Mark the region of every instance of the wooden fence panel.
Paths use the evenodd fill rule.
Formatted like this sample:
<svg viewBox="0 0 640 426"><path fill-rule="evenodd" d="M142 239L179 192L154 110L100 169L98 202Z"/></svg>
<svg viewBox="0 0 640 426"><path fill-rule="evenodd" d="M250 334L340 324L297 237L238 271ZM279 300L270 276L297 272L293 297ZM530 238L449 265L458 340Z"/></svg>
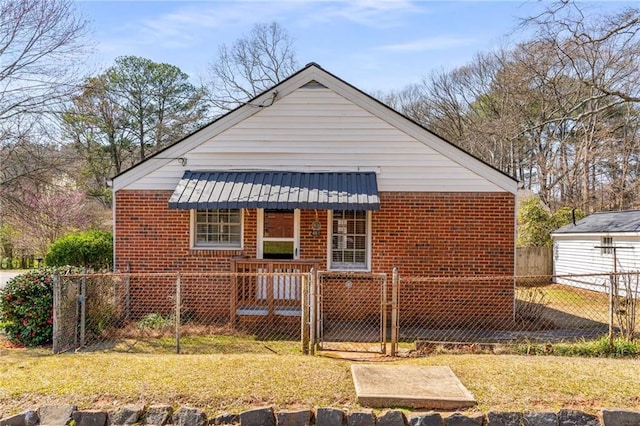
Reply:
<svg viewBox="0 0 640 426"><path fill-rule="evenodd" d="M543 275L553 275L553 247L518 247L516 250L516 276L529 276L534 275L538 276Z"/></svg>

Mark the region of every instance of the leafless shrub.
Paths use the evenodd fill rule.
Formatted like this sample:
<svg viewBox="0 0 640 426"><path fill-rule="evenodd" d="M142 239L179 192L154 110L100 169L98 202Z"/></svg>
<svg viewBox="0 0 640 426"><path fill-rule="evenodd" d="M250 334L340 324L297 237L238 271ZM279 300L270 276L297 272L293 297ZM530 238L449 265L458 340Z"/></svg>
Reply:
<svg viewBox="0 0 640 426"><path fill-rule="evenodd" d="M628 274L612 277L612 283L614 283L614 289L613 308L615 313L622 337L632 342L635 335L640 278L640 273Z"/></svg>
<svg viewBox="0 0 640 426"><path fill-rule="evenodd" d="M517 288L516 308L515 313L516 321L522 323L536 323L541 321L546 305L546 295L540 288L536 287Z"/></svg>

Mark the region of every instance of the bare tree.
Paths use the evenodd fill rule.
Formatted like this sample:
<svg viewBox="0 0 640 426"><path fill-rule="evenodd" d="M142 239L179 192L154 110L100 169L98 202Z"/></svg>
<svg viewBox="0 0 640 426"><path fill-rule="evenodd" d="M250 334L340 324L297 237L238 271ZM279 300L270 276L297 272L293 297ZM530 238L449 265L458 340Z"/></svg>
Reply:
<svg viewBox="0 0 640 426"><path fill-rule="evenodd" d="M43 134L35 132L44 128L41 124L47 119L45 115L59 110L60 103L67 98L74 89L76 80L75 67L78 58L85 53L83 41L87 24L75 12L71 0L34 1L28 0L0 0L0 136L0 201L11 195L11 187L22 179L41 179L43 170L48 164L46 150L35 145Z"/></svg>
<svg viewBox="0 0 640 426"><path fill-rule="evenodd" d="M255 24L249 36L241 37L230 46L224 45L220 46L216 60L209 67L209 74L211 98L211 102L215 109L222 112L233 109L283 80L297 70L297 63L292 38L284 28L276 22L268 24Z"/></svg>
<svg viewBox="0 0 640 426"><path fill-rule="evenodd" d="M86 195L96 198L106 206L111 206L111 192L106 183L109 177L118 174L126 167L132 166L137 158L134 154L135 149L134 142L135 138L128 126L130 120L119 104L116 94L109 88L108 76L104 74L86 80L82 92L72 97L70 106L62 116L62 122L66 138L70 141L69 146L74 149L81 161L77 170L81 188L85 191Z"/></svg>
<svg viewBox="0 0 640 426"><path fill-rule="evenodd" d="M610 15L598 14L584 5L573 1L563 1L550 6L542 13L525 21L523 25L536 30L536 39L547 47L546 54L557 72L549 78L543 78L543 83L548 86L555 84L557 74L567 81L572 81L572 96L565 96L562 110L555 119L556 125L560 120L571 124L571 143L568 150L566 144L561 146L562 150L569 153L569 158L564 161L566 180L560 183L563 193L553 195L569 199L572 204L580 206L588 211L611 208L633 208L633 191L637 191L637 176L639 147L637 125L634 126L640 94L640 9L628 8Z"/></svg>
<svg viewBox="0 0 640 426"><path fill-rule="evenodd" d="M67 100L77 81L76 64L81 63L80 58L86 57L85 39L87 24L77 13L71 0L51 0L43 1L21 0L0 0L0 225L5 222L7 215L19 215L28 213L29 209L25 208L25 190L54 181L64 164L58 146L51 141L58 139L52 132L57 126L53 115L61 110L60 104Z"/></svg>
<svg viewBox="0 0 640 426"><path fill-rule="evenodd" d="M453 70L433 72L420 83L387 98L408 115L478 157L517 178L525 188L534 191L553 211L567 204L587 211L633 208L637 206L640 187L640 106L640 10L630 9L609 15L595 14L584 5L567 0L549 6L544 12L527 20L526 25L535 30L532 37L510 48L481 54L468 64Z"/></svg>
<svg viewBox="0 0 640 426"><path fill-rule="evenodd" d="M73 89L76 81L75 65L85 52L83 41L87 25L85 21L78 17L71 0L34 1L30 0L2 0L0 4L0 123L18 115L40 113L53 110L59 101L66 98Z"/></svg>
<svg viewBox="0 0 640 426"><path fill-rule="evenodd" d="M509 92L511 86L506 79L506 66L510 52L499 50L494 52L479 54L469 64L450 71L436 71L423 78L420 85L411 86L401 94L402 111L415 120L423 124L444 138L500 169L516 176L522 172L521 139L517 137L521 108L512 104L513 94Z"/></svg>
<svg viewBox="0 0 640 426"><path fill-rule="evenodd" d="M574 0L564 0L551 5L542 13L523 21L522 26L535 29L536 38L552 46L555 60L568 73L585 85L594 89L594 96L602 97L607 96L611 103L630 102L640 102L640 89L637 83L640 79L640 8L627 8L617 13L606 15L597 13Z"/></svg>

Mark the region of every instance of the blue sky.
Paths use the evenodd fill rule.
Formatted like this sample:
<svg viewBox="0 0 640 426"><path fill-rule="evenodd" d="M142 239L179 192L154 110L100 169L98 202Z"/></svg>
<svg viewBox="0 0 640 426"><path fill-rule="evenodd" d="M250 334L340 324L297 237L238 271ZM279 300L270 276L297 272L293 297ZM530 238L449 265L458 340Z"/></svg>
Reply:
<svg viewBox="0 0 640 426"><path fill-rule="evenodd" d="M316 1L292 0L275 2L259 1L113 1L80 1L76 6L92 23L92 39L96 44L96 53L88 62L99 69L109 66L118 55L136 55L178 66L195 80L206 73L207 66L215 59L218 47L249 33L255 23L279 22L293 37L300 67L312 61L365 91L387 91L401 88L416 82L433 70L453 68L468 63L476 53L516 41L521 35L512 32L521 18L529 16L548 4L540 1L386 1L366 0L344 1ZM616 10L632 3L610 1L605 3L588 2L586 7Z"/></svg>

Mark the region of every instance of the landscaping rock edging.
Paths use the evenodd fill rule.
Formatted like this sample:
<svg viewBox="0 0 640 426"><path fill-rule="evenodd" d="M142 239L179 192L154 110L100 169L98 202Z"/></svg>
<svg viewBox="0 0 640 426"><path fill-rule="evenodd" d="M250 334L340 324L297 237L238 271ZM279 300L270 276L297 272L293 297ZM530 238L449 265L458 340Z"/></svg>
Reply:
<svg viewBox="0 0 640 426"><path fill-rule="evenodd" d="M218 425L263 426L640 426L640 412L620 409L606 409L601 411L599 417L577 410L561 410L557 412L524 413L520 412L490 412L485 415L480 413L455 413L444 416L437 412L419 412L405 413L399 410L388 410L377 415L371 410L346 411L338 408L324 407L313 410L276 411L271 407L257 408L237 414L222 414L209 419L202 410L190 407L182 407L174 411L170 405L145 406L141 404L132 404L111 411L91 410L78 410L76 406L69 405L53 406L45 406L0 419L0 426L61 426L68 425L79 426L170 425L193 426Z"/></svg>

